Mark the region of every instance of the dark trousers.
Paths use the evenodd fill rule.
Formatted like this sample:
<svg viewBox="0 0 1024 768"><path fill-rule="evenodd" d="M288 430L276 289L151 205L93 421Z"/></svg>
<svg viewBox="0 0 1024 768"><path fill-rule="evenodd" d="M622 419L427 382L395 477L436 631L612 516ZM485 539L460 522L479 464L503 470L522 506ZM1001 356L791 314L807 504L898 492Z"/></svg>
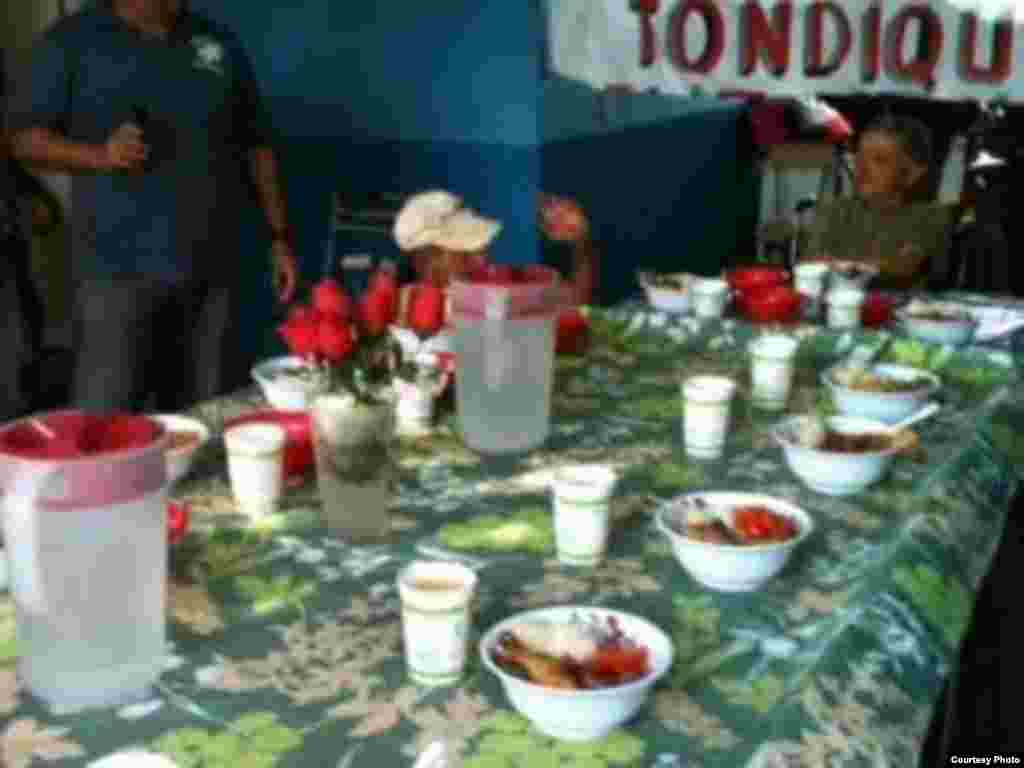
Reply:
<svg viewBox="0 0 1024 768"><path fill-rule="evenodd" d="M0 238L0 348L4 355L4 362L0 367L0 423L12 419L20 415L31 406L32 393L26 390L26 370L38 357L41 347L44 322L44 309L31 274L30 257L30 246L27 240L15 234Z"/></svg>
<svg viewBox="0 0 1024 768"><path fill-rule="evenodd" d="M76 286L76 363L71 396L75 407L97 411L123 410L138 411L153 409L164 412L175 412L223 392L234 362L232 352L238 346L233 334L236 311L236 287L228 280L191 279L177 284L135 276L104 279L81 279Z"/></svg>

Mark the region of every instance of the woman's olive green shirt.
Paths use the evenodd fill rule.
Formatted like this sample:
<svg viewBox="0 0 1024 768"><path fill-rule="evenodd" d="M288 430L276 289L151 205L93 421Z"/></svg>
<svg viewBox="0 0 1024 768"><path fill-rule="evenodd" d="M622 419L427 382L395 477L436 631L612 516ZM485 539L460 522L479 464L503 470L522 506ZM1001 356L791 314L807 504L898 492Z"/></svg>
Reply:
<svg viewBox="0 0 1024 768"><path fill-rule="evenodd" d="M854 261L878 266L880 273L882 287L901 288L915 287L926 282L930 269L946 265L954 216L954 207L935 203L917 203L893 210L879 210L868 205L861 197L850 197L832 201L819 208L809 236L806 254L809 260L824 258Z"/></svg>

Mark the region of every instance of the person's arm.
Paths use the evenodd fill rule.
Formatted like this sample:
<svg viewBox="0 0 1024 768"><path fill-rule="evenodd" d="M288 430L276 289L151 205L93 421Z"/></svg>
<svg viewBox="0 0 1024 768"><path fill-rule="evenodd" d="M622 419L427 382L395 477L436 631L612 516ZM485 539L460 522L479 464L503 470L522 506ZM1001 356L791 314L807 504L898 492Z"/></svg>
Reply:
<svg viewBox="0 0 1024 768"><path fill-rule="evenodd" d="M598 267L600 260L599 248L588 234L582 238L574 241L572 248L573 271L570 284L571 288L570 301L577 305L588 305L593 302L598 283Z"/></svg>
<svg viewBox="0 0 1024 768"><path fill-rule="evenodd" d="M279 176L278 165L274 151L269 147L256 147L249 150L248 156L250 173L257 195L259 203L271 234L271 239L291 242L291 238L286 201Z"/></svg>
<svg viewBox="0 0 1024 768"><path fill-rule="evenodd" d="M68 135L67 127L71 119L76 64L72 44L68 42L59 26L47 32L33 51L27 91L15 103L11 116L10 141L13 156L29 167L47 171L70 173L97 173L142 170L149 149L143 144L141 129L128 123L116 129L106 141L96 143L77 141Z"/></svg>
<svg viewBox="0 0 1024 768"><path fill-rule="evenodd" d="M944 263L950 243L951 228L953 223L951 207L934 204L928 207L924 215L908 220L907 230L911 231L897 253L888 258L882 257L878 259L881 276L890 287L900 289L909 289L926 278L928 269L931 265Z"/></svg>

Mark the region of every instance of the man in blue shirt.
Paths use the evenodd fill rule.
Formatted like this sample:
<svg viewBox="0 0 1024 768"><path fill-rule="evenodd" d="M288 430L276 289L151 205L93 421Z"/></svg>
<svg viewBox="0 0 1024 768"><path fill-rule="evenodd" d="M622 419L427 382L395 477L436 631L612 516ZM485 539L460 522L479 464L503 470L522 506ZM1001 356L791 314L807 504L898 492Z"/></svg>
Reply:
<svg viewBox="0 0 1024 768"><path fill-rule="evenodd" d="M76 406L91 409L141 409L154 393L160 409L173 410L221 392L232 346L239 270L237 235L242 211L254 189L271 232L275 288L282 303L291 299L298 275L268 120L247 56L231 32L183 6L182 0L102 0L87 9L56 22L35 48L28 98L13 115L13 152L26 163L73 174L71 223L72 265L77 277L76 320L78 362L72 388Z"/></svg>

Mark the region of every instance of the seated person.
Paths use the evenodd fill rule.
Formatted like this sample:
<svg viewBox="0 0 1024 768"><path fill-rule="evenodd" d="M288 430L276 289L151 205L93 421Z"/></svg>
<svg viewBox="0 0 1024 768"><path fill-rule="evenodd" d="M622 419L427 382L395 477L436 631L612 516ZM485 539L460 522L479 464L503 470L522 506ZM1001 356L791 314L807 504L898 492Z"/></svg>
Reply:
<svg viewBox="0 0 1024 768"><path fill-rule="evenodd" d="M468 274L488 263L488 248L501 229L501 224L463 206L461 200L447 192L436 190L415 195L406 202L396 220L394 231L395 240L403 251L410 252L413 270L418 281L430 282L445 288L453 277ZM548 264L559 270L570 287L571 303L586 304L592 302L596 279L597 253L589 234L589 225L580 207L569 199L541 195L539 220L541 231L551 244L545 248ZM557 255L551 256L560 243L568 246L567 264L559 264Z"/></svg>
<svg viewBox="0 0 1024 768"><path fill-rule="evenodd" d="M933 160L930 131L914 118L886 115L871 123L860 136L855 163L855 190L853 196L836 200L818 209L805 252L809 261L851 261L878 267L881 287L899 290L922 286L927 280L930 264L944 262L954 218L952 208L927 201L927 190Z"/></svg>

